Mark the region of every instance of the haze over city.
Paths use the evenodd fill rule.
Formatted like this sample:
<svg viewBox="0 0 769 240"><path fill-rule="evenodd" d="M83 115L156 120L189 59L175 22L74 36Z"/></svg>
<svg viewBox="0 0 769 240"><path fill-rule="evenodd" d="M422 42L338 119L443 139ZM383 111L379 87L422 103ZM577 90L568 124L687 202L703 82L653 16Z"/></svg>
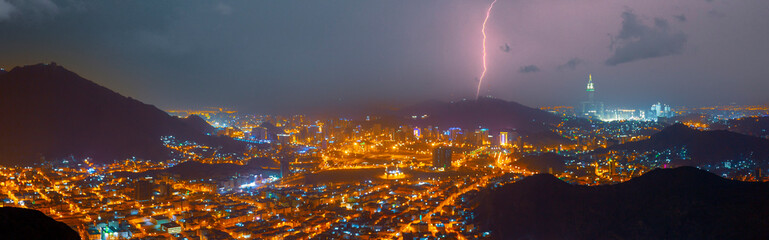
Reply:
<svg viewBox="0 0 769 240"><path fill-rule="evenodd" d="M0 239L176 240L245 239L380 239L407 240L466 239L769 239L769 93L769 68L763 66L769 53L769 0L610 1L606 0L330 1L242 1L0 0Z"/></svg>

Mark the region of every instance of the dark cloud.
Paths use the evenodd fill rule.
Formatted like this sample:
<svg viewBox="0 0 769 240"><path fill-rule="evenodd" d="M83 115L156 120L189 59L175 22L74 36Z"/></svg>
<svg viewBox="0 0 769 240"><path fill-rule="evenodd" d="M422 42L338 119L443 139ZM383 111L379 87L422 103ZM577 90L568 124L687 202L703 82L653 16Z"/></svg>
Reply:
<svg viewBox="0 0 769 240"><path fill-rule="evenodd" d="M500 50L504 52L510 52L511 48L510 47L506 42L504 45L505 46L500 46Z"/></svg>
<svg viewBox="0 0 769 240"><path fill-rule="evenodd" d="M666 19L654 18L654 26L647 26L632 11L628 10L622 13L623 20L621 29L618 35L612 38L610 47L614 53L605 63L611 66L638 60L668 56L682 53L684 45L687 41L687 37L683 32L671 30L669 24Z"/></svg>
<svg viewBox="0 0 769 240"><path fill-rule="evenodd" d="M42 16L55 14L59 12L60 10L59 6L51 0L0 0L0 21L8 20L12 17L17 16L23 17L38 16Z"/></svg>
<svg viewBox="0 0 769 240"><path fill-rule="evenodd" d="M673 16L674 18L680 22L686 22L686 20L687 20L685 15L681 14L682 15L677 15Z"/></svg>
<svg viewBox="0 0 769 240"><path fill-rule="evenodd" d="M708 16L716 18L722 18L726 15L725 14L719 11L715 10L711 10L707 12Z"/></svg>
<svg viewBox="0 0 769 240"><path fill-rule="evenodd" d="M540 71L539 67L538 67L534 65L528 65L520 68L519 71L521 73L533 73L538 72Z"/></svg>
<svg viewBox="0 0 769 240"><path fill-rule="evenodd" d="M4 0L0 0L0 21L6 20L6 19L10 18L11 14L16 11L16 7L12 4Z"/></svg>
<svg viewBox="0 0 769 240"><path fill-rule="evenodd" d="M576 69L576 67L585 62L581 59L576 57L571 59L565 63L557 67L558 70L572 70Z"/></svg>

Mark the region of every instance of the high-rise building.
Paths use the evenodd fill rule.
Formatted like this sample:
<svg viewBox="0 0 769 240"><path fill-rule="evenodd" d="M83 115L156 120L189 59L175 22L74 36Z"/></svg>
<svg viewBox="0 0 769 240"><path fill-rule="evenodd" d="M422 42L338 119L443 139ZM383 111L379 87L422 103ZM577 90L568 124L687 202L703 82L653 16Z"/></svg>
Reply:
<svg viewBox="0 0 769 240"><path fill-rule="evenodd" d="M134 199L138 201L142 201L151 200L154 193L155 184L149 181L143 180L139 180L134 183L134 190L133 194Z"/></svg>
<svg viewBox="0 0 769 240"><path fill-rule="evenodd" d="M490 133L488 129L484 128L480 130L480 136L481 144L486 145L487 145L491 144L493 140L493 136Z"/></svg>
<svg viewBox="0 0 769 240"><path fill-rule="evenodd" d="M292 162L294 159L294 155L290 152L291 150L282 149L279 154L280 171L281 177L281 178L285 178L289 176L291 174L290 169L291 160Z"/></svg>
<svg viewBox="0 0 769 240"><path fill-rule="evenodd" d="M588 95L588 100L583 102L582 103L582 115L586 117L599 118L599 119L603 117L604 110L604 106L603 102L595 101L594 97L595 91L594 84L592 80L592 75L589 75L589 80L586 87L586 91Z"/></svg>
<svg viewBox="0 0 769 240"><path fill-rule="evenodd" d="M652 105L651 108L651 112L654 118L655 117L671 117L675 116L675 114L669 105L658 102L658 103Z"/></svg>
<svg viewBox="0 0 769 240"><path fill-rule="evenodd" d="M284 178L289 176L290 174L290 161L286 158L281 158L280 162L281 178Z"/></svg>
<svg viewBox="0 0 769 240"><path fill-rule="evenodd" d="M500 132L499 135L499 145L502 146L507 146L509 144L508 141L508 132Z"/></svg>
<svg viewBox="0 0 769 240"><path fill-rule="evenodd" d="M433 166L437 168L448 168L452 166L452 149L448 147L438 147L433 150Z"/></svg>

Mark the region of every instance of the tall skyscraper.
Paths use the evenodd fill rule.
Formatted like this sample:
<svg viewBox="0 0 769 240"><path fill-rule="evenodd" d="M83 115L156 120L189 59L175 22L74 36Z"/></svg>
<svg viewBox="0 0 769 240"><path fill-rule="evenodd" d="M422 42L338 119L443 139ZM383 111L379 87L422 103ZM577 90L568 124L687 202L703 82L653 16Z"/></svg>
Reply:
<svg viewBox="0 0 769 240"><path fill-rule="evenodd" d="M594 95L595 91L594 84L592 80L592 75L589 75L589 80L586 87L586 91L588 96L588 100L583 102L582 103L582 112L583 116L593 118L599 118L597 119L603 118L604 112L604 106L603 102L595 101Z"/></svg>
<svg viewBox="0 0 769 240"><path fill-rule="evenodd" d="M509 144L508 141L508 132L500 132L499 135L499 145L502 146L507 146Z"/></svg>
<svg viewBox="0 0 769 240"><path fill-rule="evenodd" d="M673 111L669 105L658 102L658 103L652 105L651 108L651 112L654 116L659 118L662 117L671 117L675 116L675 112Z"/></svg>
<svg viewBox="0 0 769 240"><path fill-rule="evenodd" d="M278 152L279 158L280 168L281 178L285 178L289 176L290 176L291 172L291 162L294 161L295 157L293 153L291 152L292 150L288 148L286 148L279 150L279 154Z"/></svg>
<svg viewBox="0 0 769 240"><path fill-rule="evenodd" d="M452 166L452 149L448 147L438 147L433 150L433 166L437 168L444 168L444 169L448 168Z"/></svg>
<svg viewBox="0 0 769 240"><path fill-rule="evenodd" d="M586 92L588 93L588 101L593 102L594 100L594 88L592 80L592 76L593 75L589 74L589 81L586 88Z"/></svg>
<svg viewBox="0 0 769 240"><path fill-rule="evenodd" d="M280 168L281 178L285 178L289 176L290 174L290 159L286 157L281 157L280 160Z"/></svg>
<svg viewBox="0 0 769 240"><path fill-rule="evenodd" d="M143 180L139 180L134 183L134 190L133 194L134 199L138 201L142 201L151 200L153 195L154 191L155 184L149 181Z"/></svg>

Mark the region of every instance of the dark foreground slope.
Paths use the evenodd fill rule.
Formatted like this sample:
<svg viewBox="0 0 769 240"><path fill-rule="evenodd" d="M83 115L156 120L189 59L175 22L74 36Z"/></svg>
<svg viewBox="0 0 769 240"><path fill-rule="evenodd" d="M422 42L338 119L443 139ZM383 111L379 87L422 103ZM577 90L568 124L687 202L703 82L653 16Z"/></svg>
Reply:
<svg viewBox="0 0 769 240"><path fill-rule="evenodd" d="M769 183L741 182L724 179L710 173L691 167L682 167L674 169L658 169L627 182L614 185L593 187L570 185L550 175L545 174L535 175L490 191L479 197L478 220L481 227L490 230L496 239L769 239Z"/></svg>
<svg viewBox="0 0 769 240"><path fill-rule="evenodd" d="M18 239L41 240L59 239L64 240L79 240L80 238L77 232L62 222L58 222L39 211L35 210L21 208L7 207L2 207L0 210L0 239Z"/></svg>
<svg viewBox="0 0 769 240"><path fill-rule="evenodd" d="M98 162L110 162L115 159L133 157L156 160L166 160L170 151L162 145L160 136L171 135L181 140L189 140L212 146L222 146L224 151L239 151L245 147L232 139L218 138L206 135L204 131L211 131L205 122L195 117L185 120L170 116L165 112L155 107L117 93L79 76L56 64L39 64L15 68L0 76L0 153L0 164L11 165L26 165L43 160L53 160L71 155L77 158L91 157Z"/></svg>

